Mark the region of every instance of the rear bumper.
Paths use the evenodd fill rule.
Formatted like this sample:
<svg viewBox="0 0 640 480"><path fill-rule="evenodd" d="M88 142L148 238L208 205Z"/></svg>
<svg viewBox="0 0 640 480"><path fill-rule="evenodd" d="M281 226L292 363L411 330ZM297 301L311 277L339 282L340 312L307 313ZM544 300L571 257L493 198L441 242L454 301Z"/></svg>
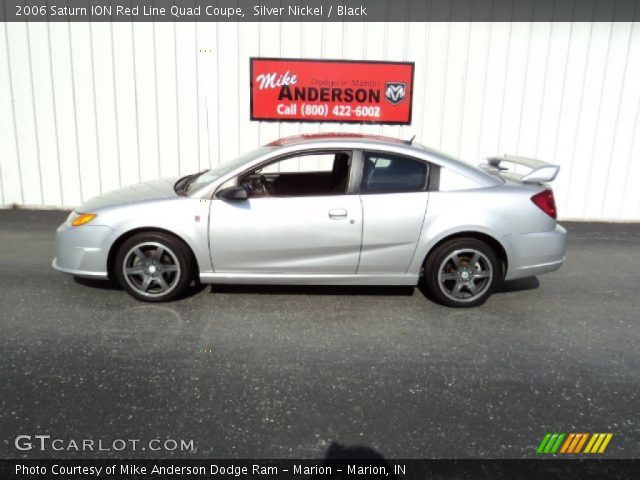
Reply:
<svg viewBox="0 0 640 480"><path fill-rule="evenodd" d="M56 240L56 256L52 262L52 267L56 270L76 276L101 279L108 279L107 260L113 232L111 228L104 226L95 226L87 225L79 227L71 227L65 223L58 228Z"/></svg>
<svg viewBox="0 0 640 480"><path fill-rule="evenodd" d="M565 261L566 243L566 231L561 225L557 225L553 231L503 236L503 242L508 245L508 267L505 280L511 280L551 272L560 268Z"/></svg>

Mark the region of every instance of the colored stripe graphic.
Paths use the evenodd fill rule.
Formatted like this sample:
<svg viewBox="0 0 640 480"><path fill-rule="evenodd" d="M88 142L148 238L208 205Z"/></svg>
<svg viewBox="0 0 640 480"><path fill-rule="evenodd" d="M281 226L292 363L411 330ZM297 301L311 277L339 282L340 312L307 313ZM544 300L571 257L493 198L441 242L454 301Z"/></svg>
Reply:
<svg viewBox="0 0 640 480"><path fill-rule="evenodd" d="M559 453L566 453L570 454L575 453L579 453L580 450L585 441L589 434L579 433L571 433Z"/></svg>
<svg viewBox="0 0 640 480"><path fill-rule="evenodd" d="M541 442L537 450L537 453L550 454L556 453L562 442L565 436L565 433L547 433Z"/></svg>
<svg viewBox="0 0 640 480"><path fill-rule="evenodd" d="M604 453L609 443L612 438L613 434L611 433L607 434L606 433L606 437L601 446L599 451L597 452L600 454Z"/></svg>
<svg viewBox="0 0 640 480"><path fill-rule="evenodd" d="M560 433L562 434L559 434L555 443L552 448L551 447L550 453L556 453L559 448L561 444L563 439L565 438L565 434L564 433Z"/></svg>
<svg viewBox="0 0 640 480"><path fill-rule="evenodd" d="M551 436L551 434L549 433L547 433L542 440L538 447L537 452L539 454L540 454L544 453L544 449L547 443Z"/></svg>
<svg viewBox="0 0 640 480"><path fill-rule="evenodd" d="M585 453L591 453L591 450L596 441L598 437L598 435L596 434L594 434L589 441L585 449Z"/></svg>
<svg viewBox="0 0 640 480"><path fill-rule="evenodd" d="M537 454L553 454L557 453L564 454L578 454L582 453L589 454L600 454L604 453L613 436L613 433L571 433L569 434L552 432L545 434L537 449ZM582 450L586 442L586 449Z"/></svg>
<svg viewBox="0 0 640 480"><path fill-rule="evenodd" d="M579 435L581 435L581 439L577 445L576 444L575 451L571 453L580 453L589 435L588 433L583 433Z"/></svg>
<svg viewBox="0 0 640 480"><path fill-rule="evenodd" d="M562 454L567 453L567 451L570 446L575 440L576 434L572 433L567 437L567 438L560 452L558 452Z"/></svg>
<svg viewBox="0 0 640 480"><path fill-rule="evenodd" d="M553 452L551 451L557 439L558 435L557 433L554 433L549 440L546 445L543 453L548 454Z"/></svg>
<svg viewBox="0 0 640 480"><path fill-rule="evenodd" d="M585 448L585 453L604 453L612 437L612 434L601 433L593 434L593 435L588 444L586 450Z"/></svg>

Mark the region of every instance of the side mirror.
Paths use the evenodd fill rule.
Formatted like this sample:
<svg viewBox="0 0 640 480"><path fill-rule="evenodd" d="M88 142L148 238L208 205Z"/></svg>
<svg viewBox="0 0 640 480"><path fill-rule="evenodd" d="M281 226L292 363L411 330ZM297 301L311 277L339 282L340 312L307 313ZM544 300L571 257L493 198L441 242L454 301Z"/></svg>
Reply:
<svg viewBox="0 0 640 480"><path fill-rule="evenodd" d="M244 187L240 186L235 186L227 188L222 190L217 193L217 197L224 200L235 201L246 200L249 198L247 192Z"/></svg>

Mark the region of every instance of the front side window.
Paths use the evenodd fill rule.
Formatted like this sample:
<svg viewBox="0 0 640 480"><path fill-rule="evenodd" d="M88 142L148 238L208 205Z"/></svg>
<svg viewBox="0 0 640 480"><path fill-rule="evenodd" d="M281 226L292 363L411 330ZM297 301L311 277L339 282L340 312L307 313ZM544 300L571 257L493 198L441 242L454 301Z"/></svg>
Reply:
<svg viewBox="0 0 640 480"><path fill-rule="evenodd" d="M279 197L337 195L345 193L347 189L351 164L351 152L338 151L340 152L311 152L289 156L259 167L244 175L240 179L240 184L245 187L250 197L271 196Z"/></svg>
<svg viewBox="0 0 640 480"><path fill-rule="evenodd" d="M211 183L230 172L250 162L267 153L271 150L269 147L259 147L258 149L248 152L233 160L221 164L194 177L189 183L186 191L188 195L195 192L199 189Z"/></svg>
<svg viewBox="0 0 640 480"><path fill-rule="evenodd" d="M361 188L361 193L375 193L412 192L424 190L426 184L428 169L427 163L420 160L399 155L373 152L365 152Z"/></svg>

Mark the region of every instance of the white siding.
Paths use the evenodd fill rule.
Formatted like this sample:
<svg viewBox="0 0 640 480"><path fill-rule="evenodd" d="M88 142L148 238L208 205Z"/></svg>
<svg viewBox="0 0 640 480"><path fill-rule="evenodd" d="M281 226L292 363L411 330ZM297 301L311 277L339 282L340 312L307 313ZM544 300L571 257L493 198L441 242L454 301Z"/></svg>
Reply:
<svg viewBox="0 0 640 480"><path fill-rule="evenodd" d="M417 134L417 140L476 164L489 155L505 153L535 157L562 165L554 186L561 218L640 221L640 122L640 27L635 23L505 23L459 22L451 23L235 23L218 24L128 23L14 23L0 24L0 204L71 207L99 193L147 179L184 174L207 168L280 136L317 131L359 131L406 137ZM255 123L249 121L249 56L260 56L412 61L416 62L412 126L367 126L340 124Z"/></svg>

